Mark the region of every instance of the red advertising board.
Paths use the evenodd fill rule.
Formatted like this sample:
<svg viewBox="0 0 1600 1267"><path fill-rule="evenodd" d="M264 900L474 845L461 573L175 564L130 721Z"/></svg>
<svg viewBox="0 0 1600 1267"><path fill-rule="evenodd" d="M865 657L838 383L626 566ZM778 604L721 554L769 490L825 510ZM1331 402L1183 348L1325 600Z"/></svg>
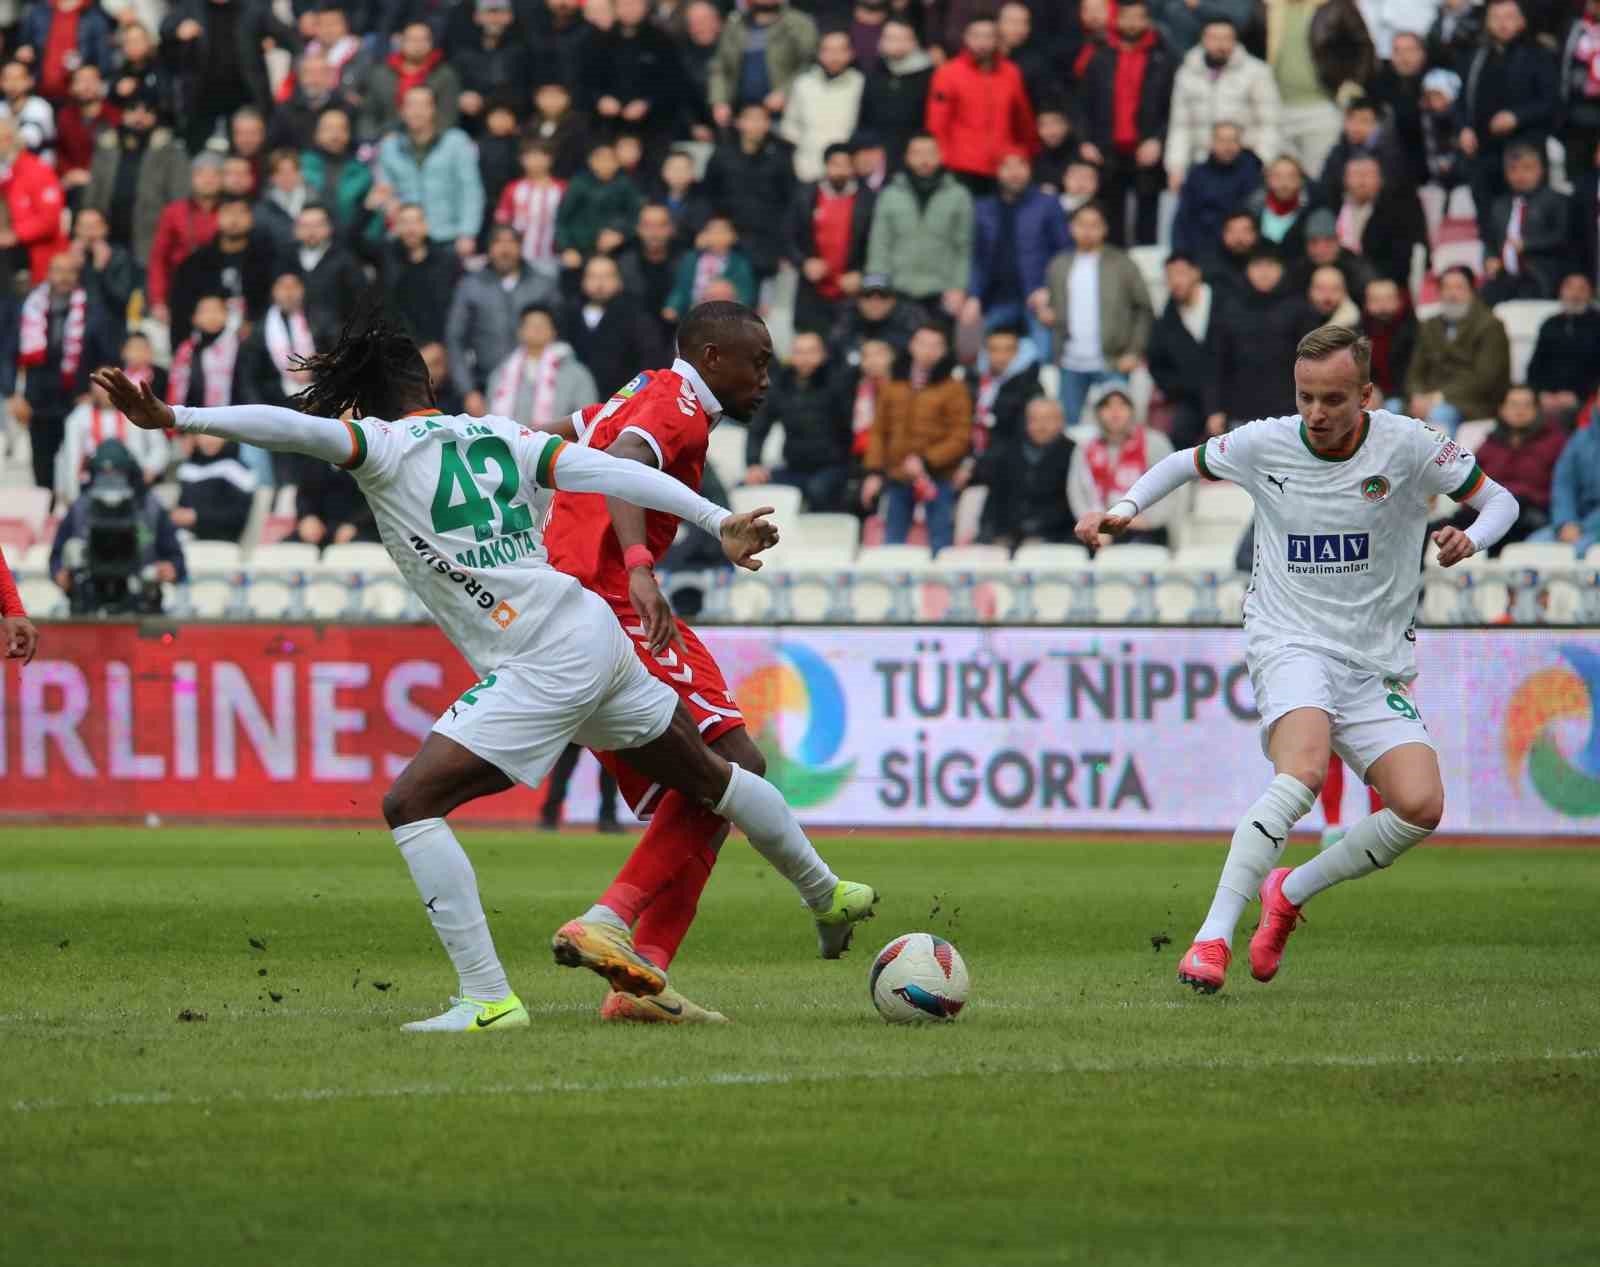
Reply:
<svg viewBox="0 0 1600 1267"><path fill-rule="evenodd" d="M39 659L25 670L16 661L0 661L0 812L32 815L141 816L150 813L196 817L377 819L383 793L419 746L440 711L474 680L469 666L433 626L184 625L144 629L130 624L49 625ZM468 821L530 822L543 795L518 788L462 808L455 816Z"/></svg>

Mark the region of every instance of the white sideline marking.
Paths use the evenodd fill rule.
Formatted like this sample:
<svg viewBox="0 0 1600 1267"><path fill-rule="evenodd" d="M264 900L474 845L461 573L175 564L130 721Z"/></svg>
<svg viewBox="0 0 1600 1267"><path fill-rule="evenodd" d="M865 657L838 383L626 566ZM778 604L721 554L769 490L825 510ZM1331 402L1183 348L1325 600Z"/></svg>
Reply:
<svg viewBox="0 0 1600 1267"><path fill-rule="evenodd" d="M1212 1070L1243 1071L1298 1067L1321 1068L1357 1068L1483 1066L1528 1062L1586 1062L1600 1059L1600 1047L1577 1050L1466 1054L1448 1058L1411 1052L1362 1056L1339 1054L1282 1059L1223 1056L1193 1060L1071 1060L1023 1064L1008 1063L936 1070L773 1072L735 1072L624 1080L567 1080L481 1085L427 1083L388 1087L310 1087L256 1094L240 1091L207 1095L185 1095L164 1091L140 1091L108 1094L79 1102L62 1098L14 1101L4 1108L14 1114L171 1105L198 1107L225 1104L311 1103L329 1101L504 1096L534 1097L559 1094L606 1092L648 1092L718 1086L756 1086L888 1080L900 1081L1026 1075L1051 1075Z"/></svg>

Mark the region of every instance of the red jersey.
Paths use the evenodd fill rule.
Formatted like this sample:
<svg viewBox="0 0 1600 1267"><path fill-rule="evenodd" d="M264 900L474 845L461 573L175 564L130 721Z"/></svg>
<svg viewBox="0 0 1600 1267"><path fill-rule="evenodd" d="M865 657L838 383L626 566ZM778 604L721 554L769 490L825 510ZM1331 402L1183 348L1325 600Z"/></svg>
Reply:
<svg viewBox="0 0 1600 1267"><path fill-rule="evenodd" d="M670 368L642 372L605 403L586 407L579 414L579 443L603 452L625 432L637 433L653 450L660 470L699 491L712 421L708 406L715 408L716 400L681 359ZM627 571L602 494L557 493L543 534L551 565L578 580L587 588L609 599L628 600ZM679 521L675 516L647 510L647 546L658 563L674 541Z"/></svg>

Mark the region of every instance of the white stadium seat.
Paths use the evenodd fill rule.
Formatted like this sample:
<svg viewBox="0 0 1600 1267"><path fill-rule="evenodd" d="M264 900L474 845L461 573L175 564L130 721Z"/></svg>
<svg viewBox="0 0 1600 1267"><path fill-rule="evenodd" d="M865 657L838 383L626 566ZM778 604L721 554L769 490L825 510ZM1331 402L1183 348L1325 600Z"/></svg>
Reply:
<svg viewBox="0 0 1600 1267"><path fill-rule="evenodd" d="M31 572L47 573L48 569L51 547L51 543L47 541L39 541L30 546L22 556L21 563L22 569Z"/></svg>
<svg viewBox="0 0 1600 1267"><path fill-rule="evenodd" d="M1254 503L1250 494L1243 488L1226 481L1204 481L1196 490L1190 517L1199 522L1235 525L1241 530L1254 516Z"/></svg>
<svg viewBox="0 0 1600 1267"><path fill-rule="evenodd" d="M1011 556L1005 547L994 545L966 545L949 547L935 557L935 567L941 571L1002 571L1008 568Z"/></svg>
<svg viewBox="0 0 1600 1267"><path fill-rule="evenodd" d="M239 597L240 591L236 583L236 571L214 571L197 568L191 565L186 598L193 616L214 619L227 616Z"/></svg>
<svg viewBox="0 0 1600 1267"><path fill-rule="evenodd" d="M42 534L49 516L52 499L52 490L28 485L7 487L5 491L5 517L25 520L29 525L36 537Z"/></svg>
<svg viewBox="0 0 1600 1267"><path fill-rule="evenodd" d="M277 570L293 570L302 571L316 568L320 562L317 547L301 542L280 542L259 547L254 552L250 561L252 571Z"/></svg>
<svg viewBox="0 0 1600 1267"><path fill-rule="evenodd" d="M799 489L788 485L763 484L759 485L741 485L730 488L730 509L741 514L763 507L773 507L773 518L779 522L780 528L794 523L799 517L801 508L801 494Z"/></svg>
<svg viewBox="0 0 1600 1267"><path fill-rule="evenodd" d="M743 481L746 469L745 454L747 435L746 427L724 420L711 430L709 435L707 460L726 489L732 489Z"/></svg>
<svg viewBox="0 0 1600 1267"><path fill-rule="evenodd" d="M972 544L976 539L981 523L982 515L990 489L985 485L964 488L958 497L954 514L954 540L957 545Z"/></svg>
<svg viewBox="0 0 1600 1267"><path fill-rule="evenodd" d="M40 575L24 577L18 581L19 597L30 616L45 617L65 615L67 610L67 596L47 577Z"/></svg>
<svg viewBox="0 0 1600 1267"><path fill-rule="evenodd" d="M1036 543L1022 545L1011 559L1012 567L1021 570L1046 571L1081 571L1089 564L1089 554L1085 547L1075 544L1065 544Z"/></svg>
<svg viewBox="0 0 1600 1267"><path fill-rule="evenodd" d="M1162 312L1168 296L1164 268L1168 253L1167 248L1157 245L1129 247L1128 256L1138 269L1145 282L1154 312L1158 315Z"/></svg>
<svg viewBox="0 0 1600 1267"><path fill-rule="evenodd" d="M323 570L336 570L341 572L370 573L380 576L396 575L398 570L387 550L380 544L368 542L352 542L332 545L323 553L320 563Z"/></svg>
<svg viewBox="0 0 1600 1267"><path fill-rule="evenodd" d="M1175 553L1172 559L1172 568L1180 570L1197 570L1230 573L1234 571L1236 551L1231 545L1186 545Z"/></svg>
<svg viewBox="0 0 1600 1267"><path fill-rule="evenodd" d="M815 513L799 515L795 522L795 531L798 542L808 553L828 552L835 556L853 558L859 546L860 534L860 521L855 515Z"/></svg>
<svg viewBox="0 0 1600 1267"><path fill-rule="evenodd" d="M1156 545L1131 543L1114 545L1099 550L1093 560L1094 569L1098 572L1166 571L1171 563L1171 553L1164 547Z"/></svg>
<svg viewBox="0 0 1600 1267"><path fill-rule="evenodd" d="M1579 567L1579 558L1573 546L1562 543L1542 543L1522 542L1508 545L1502 550L1499 561L1503 566L1536 569L1565 569Z"/></svg>
<svg viewBox="0 0 1600 1267"><path fill-rule="evenodd" d="M928 546L902 544L867 547L860 551L855 561L855 570L859 572L906 572L916 574L927 571L932 565L932 557Z"/></svg>
<svg viewBox="0 0 1600 1267"><path fill-rule="evenodd" d="M183 552L186 564L191 572L204 570L219 571L240 568L242 561L242 552L239 546L231 542L206 540L194 540L183 545Z"/></svg>
<svg viewBox="0 0 1600 1267"><path fill-rule="evenodd" d="M1532 355L1540 327L1551 316L1560 311L1560 303L1553 300L1511 300L1495 305L1493 311L1504 325L1511 345L1512 383L1525 383L1526 371Z"/></svg>

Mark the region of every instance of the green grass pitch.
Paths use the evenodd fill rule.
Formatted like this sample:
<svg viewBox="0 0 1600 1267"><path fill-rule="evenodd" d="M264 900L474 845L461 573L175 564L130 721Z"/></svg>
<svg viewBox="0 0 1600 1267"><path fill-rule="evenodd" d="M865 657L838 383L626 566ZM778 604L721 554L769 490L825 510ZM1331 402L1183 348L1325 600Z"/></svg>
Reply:
<svg viewBox="0 0 1600 1267"><path fill-rule="evenodd" d="M1266 1264L1588 1264L1600 1263L1600 919L1600 850L1423 848L1390 873L1319 897L1272 986L1252 983L1240 949L1226 993L1206 1000L1178 990L1174 962L1209 898L1223 844L1090 844L1009 839L826 839L823 850L843 874L881 886L881 913L843 963L818 962L810 925L790 894L741 841L728 847L673 976L679 989L735 1017L736 1025L695 1030L601 1026L597 979L551 965L547 936L594 897L625 855L627 840L479 832L465 836L513 982L535 1015L531 1030L456 1038L399 1034L398 1023L436 1011L454 984L392 844L382 829L50 828L10 825L0 846L0 1262L30 1267L125 1265L565 1263L771 1267L779 1265ZM871 1012L864 979L871 954L894 934L921 928L952 938L969 960L974 1000L955 1026L891 1029Z"/></svg>

